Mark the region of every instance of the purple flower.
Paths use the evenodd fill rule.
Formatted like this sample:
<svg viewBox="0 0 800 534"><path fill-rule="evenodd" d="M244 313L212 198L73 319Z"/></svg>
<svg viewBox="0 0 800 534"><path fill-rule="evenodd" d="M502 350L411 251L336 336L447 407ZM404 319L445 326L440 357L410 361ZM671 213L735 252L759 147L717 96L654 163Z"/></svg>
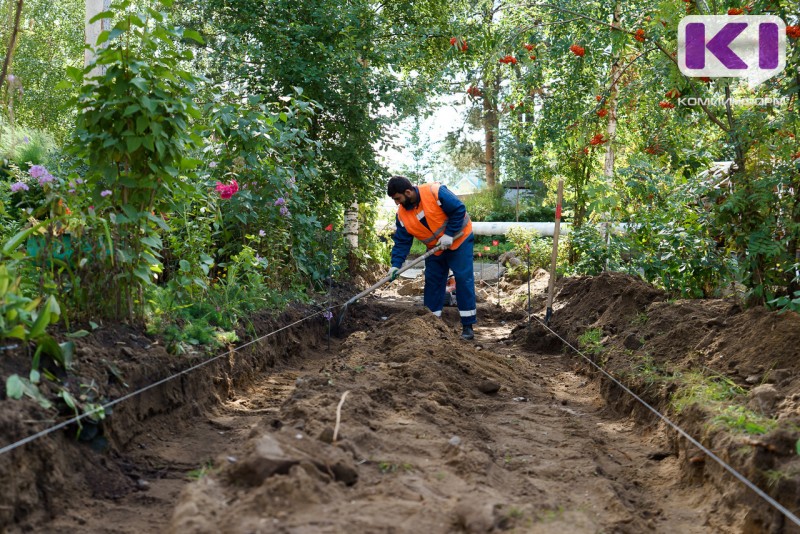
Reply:
<svg viewBox="0 0 800 534"><path fill-rule="evenodd" d="M99 194L103 197L106 197L112 194L112 191L107 189L108 190L104 190Z"/></svg>
<svg viewBox="0 0 800 534"><path fill-rule="evenodd" d="M283 197L279 197L274 203L275 206L284 206L286 202L284 198Z"/></svg>
<svg viewBox="0 0 800 534"><path fill-rule="evenodd" d="M70 189L67 191L71 194L74 194L76 192L75 189Z"/></svg>
<svg viewBox="0 0 800 534"><path fill-rule="evenodd" d="M330 310L326 311L322 314L323 318L327 319L329 321L333 319L333 314Z"/></svg>
<svg viewBox="0 0 800 534"><path fill-rule="evenodd" d="M29 170L30 176L37 179L43 176L48 173L46 168L40 165L33 165Z"/></svg>
<svg viewBox="0 0 800 534"><path fill-rule="evenodd" d="M11 192L28 191L29 189L28 185L20 181L18 181L10 186Z"/></svg>
<svg viewBox="0 0 800 534"><path fill-rule="evenodd" d="M285 217L286 217L290 216L290 212L288 208L286 206L282 206L280 209L280 214Z"/></svg>
<svg viewBox="0 0 800 534"><path fill-rule="evenodd" d="M76 182L79 186L80 185L84 183L83 179L79 178L77 180L76 178Z"/></svg>
<svg viewBox="0 0 800 534"><path fill-rule="evenodd" d="M30 142L30 140L28 136L27 135L23 137L23 143L25 144L29 144Z"/></svg>
<svg viewBox="0 0 800 534"><path fill-rule="evenodd" d="M262 237L266 236L266 232L262 229L263 230L259 230L259 236Z"/></svg>
<svg viewBox="0 0 800 534"><path fill-rule="evenodd" d="M47 183L53 182L56 179L48 172L44 172L46 173L38 177L38 181L41 186L43 186Z"/></svg>
<svg viewBox="0 0 800 534"><path fill-rule="evenodd" d="M209 163L209 168L214 169L218 166L218 163L214 161L213 161Z"/></svg>

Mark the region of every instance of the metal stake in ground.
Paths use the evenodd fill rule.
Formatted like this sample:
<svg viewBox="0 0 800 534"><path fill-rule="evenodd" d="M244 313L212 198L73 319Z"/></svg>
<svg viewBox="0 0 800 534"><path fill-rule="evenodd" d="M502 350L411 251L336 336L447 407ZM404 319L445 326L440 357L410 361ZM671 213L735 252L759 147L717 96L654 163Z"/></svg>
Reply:
<svg viewBox="0 0 800 534"><path fill-rule="evenodd" d="M557 192L557 204L555 216L555 221L553 237L553 244L550 269L547 303L545 319L545 324L549 324L553 312L552 308L554 295L554 288L556 277L556 272L561 215L562 211L563 189L563 180L559 180Z"/></svg>

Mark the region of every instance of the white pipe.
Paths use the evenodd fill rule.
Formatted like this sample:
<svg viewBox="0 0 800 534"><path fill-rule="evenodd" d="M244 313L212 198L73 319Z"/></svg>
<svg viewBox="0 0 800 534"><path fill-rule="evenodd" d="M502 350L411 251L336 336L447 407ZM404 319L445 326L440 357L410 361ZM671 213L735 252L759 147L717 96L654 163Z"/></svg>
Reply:
<svg viewBox="0 0 800 534"><path fill-rule="evenodd" d="M491 235L496 236L505 235L509 228L519 228L525 230L536 230L540 236L553 237L555 222L472 222L474 235ZM625 233L628 224L624 223L618 223L616 224L608 224L614 233ZM568 234L571 230L571 224L562 222L560 229L561 234ZM391 227L393 230L394 224L384 226L384 228ZM601 231L603 231L603 227L601 222Z"/></svg>
<svg viewBox="0 0 800 534"><path fill-rule="evenodd" d="M552 237L554 232L555 222L473 222L472 225L474 235L505 235L510 228L519 228L525 230L535 230L542 236ZM567 223L562 223L561 228L562 233L569 233L571 226Z"/></svg>

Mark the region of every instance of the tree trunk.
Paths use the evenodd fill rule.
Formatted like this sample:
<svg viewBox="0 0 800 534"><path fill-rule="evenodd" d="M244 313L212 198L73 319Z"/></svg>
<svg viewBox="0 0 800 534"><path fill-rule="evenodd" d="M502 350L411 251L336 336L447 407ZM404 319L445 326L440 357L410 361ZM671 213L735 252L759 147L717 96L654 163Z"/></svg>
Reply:
<svg viewBox="0 0 800 534"><path fill-rule="evenodd" d="M1 71L0 72L0 89L2 89L4 83L5 83L8 72L15 49L16 41L19 31L19 27L22 9L23 9L23 0L18 0L17 3L13 28L11 30L11 35Z"/></svg>
<svg viewBox="0 0 800 534"><path fill-rule="evenodd" d="M358 212L359 206L356 200L345 210L344 221L344 235L349 246L348 257L348 262L350 273L356 274L358 266L358 258L355 252L358 248L358 235L359 229Z"/></svg>
<svg viewBox="0 0 800 534"><path fill-rule="evenodd" d="M621 67L620 62L620 55L618 51L613 54L610 74L611 85L607 102L608 112L607 136L608 140L606 151L604 169L604 176L609 180L613 179L614 171L615 155L613 146L617 127L617 109L618 85ZM618 1L615 6L612 25L618 26L620 17L620 5Z"/></svg>
<svg viewBox="0 0 800 534"><path fill-rule="evenodd" d="M496 167L497 155L497 134L499 127L499 119L496 101L496 97L499 92L499 82L494 82L496 90L489 92L488 87L490 82L485 84L488 93L484 96L483 101L484 113L483 122L485 138L485 176L488 188L494 188L496 184L497 171Z"/></svg>
<svg viewBox="0 0 800 534"><path fill-rule="evenodd" d="M110 29L110 19L103 19L94 23L90 24L89 21L98 14L109 9L111 4L111 0L86 0L85 7L85 42L90 48L85 49L84 56L84 65L88 66L94 59L93 49L101 32ZM90 77L102 76L105 72L105 66L98 66L90 73Z"/></svg>

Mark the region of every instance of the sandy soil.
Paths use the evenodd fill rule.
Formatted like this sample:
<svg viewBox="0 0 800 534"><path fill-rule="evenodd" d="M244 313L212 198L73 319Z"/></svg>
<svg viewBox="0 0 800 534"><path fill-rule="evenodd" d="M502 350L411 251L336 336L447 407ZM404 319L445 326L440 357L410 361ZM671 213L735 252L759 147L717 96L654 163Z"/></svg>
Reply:
<svg viewBox="0 0 800 534"><path fill-rule="evenodd" d="M784 521L668 431L564 348L557 338L525 320L527 285L502 283L499 307L496 286L479 287L479 323L473 343L460 340L457 310L447 307L441 320L424 310L412 280L348 309L341 339L326 340L323 325L298 330L255 350L239 364L232 360L207 372L203 382L191 378L117 413L106 430L112 449L100 454L58 435L31 453L14 457L27 476L24 487L7 484L5 494L29 499L10 508L15 516L0 532L169 532L173 533L348 532L791 532ZM777 392L769 414L793 425L800 397L795 395L797 318L743 310L725 301L668 302L663 294L627 276L605 275L562 281L552 327L572 342L589 328L602 330L602 363L661 409L669 411L669 383L656 389L628 372L645 355L665 368L689 370L701 363L752 389L770 384ZM772 468L790 471L798 455L784 449L797 438L786 426L756 439L709 429L710 415L697 408L686 413L680 422L752 476ZM789 505L798 495L796 478L788 475L770 489ZM534 309L540 310L547 279L539 273L533 281ZM14 468L0 462L0 470L13 478Z"/></svg>

